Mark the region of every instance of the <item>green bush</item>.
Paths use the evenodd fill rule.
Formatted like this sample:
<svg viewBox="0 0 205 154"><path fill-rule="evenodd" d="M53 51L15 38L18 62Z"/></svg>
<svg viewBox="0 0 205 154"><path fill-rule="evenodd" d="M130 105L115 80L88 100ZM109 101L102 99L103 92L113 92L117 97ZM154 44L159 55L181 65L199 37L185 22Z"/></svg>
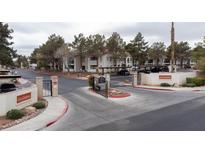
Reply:
<svg viewBox="0 0 205 154"><path fill-rule="evenodd" d="M192 83L185 83L187 84L183 84L182 87L196 87L196 84Z"/></svg>
<svg viewBox="0 0 205 154"><path fill-rule="evenodd" d="M89 86L94 89L94 76L89 76L88 81Z"/></svg>
<svg viewBox="0 0 205 154"><path fill-rule="evenodd" d="M46 106L44 102L38 102L34 104L33 103L33 107L37 108L35 109L41 109L46 107L44 106Z"/></svg>
<svg viewBox="0 0 205 154"><path fill-rule="evenodd" d="M8 111L6 117L9 119L19 119L23 117L24 115L24 114L21 110L15 109L11 109L13 110Z"/></svg>
<svg viewBox="0 0 205 154"><path fill-rule="evenodd" d="M171 85L167 83L161 83L160 86L163 87L171 87Z"/></svg>
<svg viewBox="0 0 205 154"><path fill-rule="evenodd" d="M204 78L194 77L192 78L187 78L186 81L187 84L195 84L197 86L201 86L205 85L205 79Z"/></svg>

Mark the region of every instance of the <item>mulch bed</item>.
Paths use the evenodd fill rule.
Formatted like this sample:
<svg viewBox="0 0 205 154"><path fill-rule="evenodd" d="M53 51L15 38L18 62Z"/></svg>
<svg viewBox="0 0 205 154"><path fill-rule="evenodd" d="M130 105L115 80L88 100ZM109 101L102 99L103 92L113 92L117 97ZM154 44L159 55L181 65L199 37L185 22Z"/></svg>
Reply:
<svg viewBox="0 0 205 154"><path fill-rule="evenodd" d="M112 98L125 98L131 96L131 94L126 92L120 91L121 90L111 88L109 92L109 97ZM90 90L103 96L106 97L106 95L105 90L95 91L94 91L91 87Z"/></svg>
<svg viewBox="0 0 205 154"><path fill-rule="evenodd" d="M44 101L46 105L46 107L43 109L37 109L35 112L31 113L25 113L25 117L24 115L22 118L15 120L7 119L6 116L4 116L0 117L0 130L2 130L13 126L21 123L28 120L33 118L35 117L44 111L46 108L48 104L46 100L42 100L40 101ZM24 109L21 110L24 111Z"/></svg>

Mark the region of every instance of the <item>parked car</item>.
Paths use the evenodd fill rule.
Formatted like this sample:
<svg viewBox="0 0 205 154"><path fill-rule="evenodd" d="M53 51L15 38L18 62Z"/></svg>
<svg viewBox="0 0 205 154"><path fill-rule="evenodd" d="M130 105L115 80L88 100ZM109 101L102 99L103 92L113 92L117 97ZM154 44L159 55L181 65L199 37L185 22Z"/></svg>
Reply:
<svg viewBox="0 0 205 154"><path fill-rule="evenodd" d="M161 68L161 72L169 72L169 70L168 66L162 66Z"/></svg>
<svg viewBox="0 0 205 154"><path fill-rule="evenodd" d="M144 73L149 74L151 72L150 67L141 67L138 71L138 73Z"/></svg>
<svg viewBox="0 0 205 154"><path fill-rule="evenodd" d="M16 88L15 84L9 83L4 83L0 85L0 92L3 93L12 91L16 90Z"/></svg>
<svg viewBox="0 0 205 154"><path fill-rule="evenodd" d="M184 69L191 69L191 66L187 64L185 66L184 64Z"/></svg>
<svg viewBox="0 0 205 154"><path fill-rule="evenodd" d="M130 72L128 70L124 69L123 69L119 71L118 70L117 75L119 75L123 76L130 75Z"/></svg>
<svg viewBox="0 0 205 154"><path fill-rule="evenodd" d="M134 66L130 69L133 71L138 71L139 67L135 66Z"/></svg>
<svg viewBox="0 0 205 154"><path fill-rule="evenodd" d="M165 72L169 72L169 68L166 66L156 66L152 68L151 71L153 73Z"/></svg>
<svg viewBox="0 0 205 154"><path fill-rule="evenodd" d="M159 73L161 70L161 68L157 66L152 68L151 67L151 72L154 73Z"/></svg>

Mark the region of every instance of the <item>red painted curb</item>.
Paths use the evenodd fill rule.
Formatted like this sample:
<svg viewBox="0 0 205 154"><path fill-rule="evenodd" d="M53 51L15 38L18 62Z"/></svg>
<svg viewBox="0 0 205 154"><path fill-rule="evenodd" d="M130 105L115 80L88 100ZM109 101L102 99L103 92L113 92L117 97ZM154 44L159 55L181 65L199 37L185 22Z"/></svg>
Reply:
<svg viewBox="0 0 205 154"><path fill-rule="evenodd" d="M126 94L119 96L108 96L111 98L125 98L131 96L131 94L127 93Z"/></svg>
<svg viewBox="0 0 205 154"><path fill-rule="evenodd" d="M65 101L65 107L61 115L54 120L47 123L45 127L49 127L50 126L56 122L65 115L66 111L67 112L69 108L68 102L65 98L61 97L59 97Z"/></svg>
<svg viewBox="0 0 205 154"><path fill-rule="evenodd" d="M109 96L109 98L125 98L131 96L131 94L127 93L122 94L124 95L118 96ZM89 91L94 92L92 93L99 94L97 93L92 89L89 89Z"/></svg>
<svg viewBox="0 0 205 154"><path fill-rule="evenodd" d="M137 88L150 90L154 90L165 91L175 91L177 90L167 89L156 88L152 88L140 87L134 87Z"/></svg>

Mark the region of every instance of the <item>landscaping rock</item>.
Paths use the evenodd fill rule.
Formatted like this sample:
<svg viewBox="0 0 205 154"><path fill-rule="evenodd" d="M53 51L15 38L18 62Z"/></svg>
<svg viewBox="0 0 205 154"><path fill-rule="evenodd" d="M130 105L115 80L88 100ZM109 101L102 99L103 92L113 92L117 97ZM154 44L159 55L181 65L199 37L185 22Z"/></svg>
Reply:
<svg viewBox="0 0 205 154"><path fill-rule="evenodd" d="M30 114L36 112L36 108L31 106L27 107L23 110L27 113Z"/></svg>

